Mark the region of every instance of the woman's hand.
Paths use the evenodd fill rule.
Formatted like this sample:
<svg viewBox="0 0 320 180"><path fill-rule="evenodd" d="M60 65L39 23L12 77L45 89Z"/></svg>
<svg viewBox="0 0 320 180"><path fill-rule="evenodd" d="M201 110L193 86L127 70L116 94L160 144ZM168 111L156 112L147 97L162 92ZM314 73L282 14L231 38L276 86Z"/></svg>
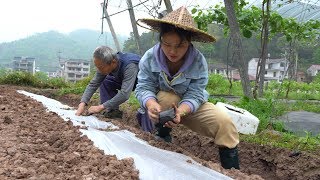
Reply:
<svg viewBox="0 0 320 180"><path fill-rule="evenodd" d="M181 118L179 110L175 104L172 104L172 106L175 110L175 118L171 121L166 122L164 125L165 126L169 128L172 128L176 126L181 122Z"/></svg>
<svg viewBox="0 0 320 180"><path fill-rule="evenodd" d="M155 99L149 99L146 104L146 109L147 107L149 117L153 122L158 123L159 121L159 114L161 111L161 107L159 103L157 103Z"/></svg>
<svg viewBox="0 0 320 180"><path fill-rule="evenodd" d="M172 104L172 106L175 110L175 119L174 117L173 121L169 121L163 125L169 128L172 128L176 126L182 122L182 119L183 117L188 115L191 111L190 107L187 104L183 103L178 107L174 104Z"/></svg>

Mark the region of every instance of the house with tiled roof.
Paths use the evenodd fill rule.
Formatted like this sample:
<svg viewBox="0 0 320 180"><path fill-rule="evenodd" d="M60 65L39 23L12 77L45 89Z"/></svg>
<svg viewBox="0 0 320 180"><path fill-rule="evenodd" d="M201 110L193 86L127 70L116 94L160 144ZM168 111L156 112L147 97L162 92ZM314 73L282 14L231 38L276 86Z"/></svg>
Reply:
<svg viewBox="0 0 320 180"><path fill-rule="evenodd" d="M233 73L233 75L232 79L235 81L241 81L241 77L240 76L239 71L237 71ZM249 75L248 74L249 81L255 81L256 80L255 76Z"/></svg>
<svg viewBox="0 0 320 180"><path fill-rule="evenodd" d="M265 81L270 81L274 80L280 82L285 78L288 78L288 73L289 62L286 58L282 58L276 59L267 58L266 60L265 69ZM248 66L248 72L249 76L251 76L256 77L256 73L258 64L259 58L253 58L249 61Z"/></svg>
<svg viewBox="0 0 320 180"><path fill-rule="evenodd" d="M307 70L308 75L312 76L313 77L317 75L319 72L320 74L320 65L311 65Z"/></svg>

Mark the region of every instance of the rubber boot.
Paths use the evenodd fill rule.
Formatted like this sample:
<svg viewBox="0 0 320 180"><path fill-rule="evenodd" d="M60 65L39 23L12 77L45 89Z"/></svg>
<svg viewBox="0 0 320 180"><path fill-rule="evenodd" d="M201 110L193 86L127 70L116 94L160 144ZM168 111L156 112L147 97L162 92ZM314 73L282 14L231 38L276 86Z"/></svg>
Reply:
<svg viewBox="0 0 320 180"><path fill-rule="evenodd" d="M104 112L103 115L107 118L113 118L111 119L115 118L122 119L123 113L123 112L118 109L114 109L107 112Z"/></svg>
<svg viewBox="0 0 320 180"><path fill-rule="evenodd" d="M226 169L232 169L230 168L240 169L239 166L238 150L237 147L230 149L225 147L223 148L219 148L219 157L220 155L221 166Z"/></svg>
<svg viewBox="0 0 320 180"><path fill-rule="evenodd" d="M156 134L156 139L161 139L165 141L166 142L170 143L172 142L172 138L170 134L170 133L172 129L167 127L163 127L163 125L159 123L158 122L155 126L157 131Z"/></svg>

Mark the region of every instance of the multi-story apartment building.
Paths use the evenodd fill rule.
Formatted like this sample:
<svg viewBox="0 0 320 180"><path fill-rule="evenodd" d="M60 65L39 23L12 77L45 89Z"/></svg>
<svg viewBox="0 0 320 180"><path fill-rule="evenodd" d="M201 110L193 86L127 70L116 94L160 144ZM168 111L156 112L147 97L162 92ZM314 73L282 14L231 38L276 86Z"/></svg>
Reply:
<svg viewBox="0 0 320 180"><path fill-rule="evenodd" d="M275 80L279 82L282 82L283 79L288 77L288 72L289 62L288 60L284 58L278 59L272 59L268 58L266 61L265 70L265 81L268 81ZM251 76L255 77L256 75L257 67L259 58L253 58L249 61L248 66L248 74Z"/></svg>
<svg viewBox="0 0 320 180"><path fill-rule="evenodd" d="M65 78L66 81L75 82L80 80L88 76L90 72L90 65L89 61L78 59L71 59L61 62L60 63L60 67L62 68L61 75L61 76Z"/></svg>
<svg viewBox="0 0 320 180"><path fill-rule="evenodd" d="M12 63L12 69L18 71L24 71L32 73L34 75L36 71L35 62L35 58L31 57L23 57L17 56L13 58Z"/></svg>

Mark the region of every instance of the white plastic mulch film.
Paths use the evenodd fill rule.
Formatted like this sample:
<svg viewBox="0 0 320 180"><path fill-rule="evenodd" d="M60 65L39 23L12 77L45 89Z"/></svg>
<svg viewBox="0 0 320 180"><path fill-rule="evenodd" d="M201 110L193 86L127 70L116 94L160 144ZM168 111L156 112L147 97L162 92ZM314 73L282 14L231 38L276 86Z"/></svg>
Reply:
<svg viewBox="0 0 320 180"><path fill-rule="evenodd" d="M95 143L93 144L100 149L104 150L104 154L116 155L118 159L121 159L130 157L134 159L135 166L139 171L139 178L143 180L171 179L178 180L187 179L185 180L198 179L204 180L223 179L231 179L231 178L213 170L203 166L193 160L188 156L154 147L150 145L145 141L136 137L134 134L126 130L121 130L117 131L118 127L109 122L100 121L94 116L76 116L74 109L62 104L58 101L39 95L20 90L17 91L42 103L49 111L57 113L60 116L66 121L71 120L74 125L85 126L89 128L79 130ZM113 129L113 131L104 131L100 129Z"/></svg>

